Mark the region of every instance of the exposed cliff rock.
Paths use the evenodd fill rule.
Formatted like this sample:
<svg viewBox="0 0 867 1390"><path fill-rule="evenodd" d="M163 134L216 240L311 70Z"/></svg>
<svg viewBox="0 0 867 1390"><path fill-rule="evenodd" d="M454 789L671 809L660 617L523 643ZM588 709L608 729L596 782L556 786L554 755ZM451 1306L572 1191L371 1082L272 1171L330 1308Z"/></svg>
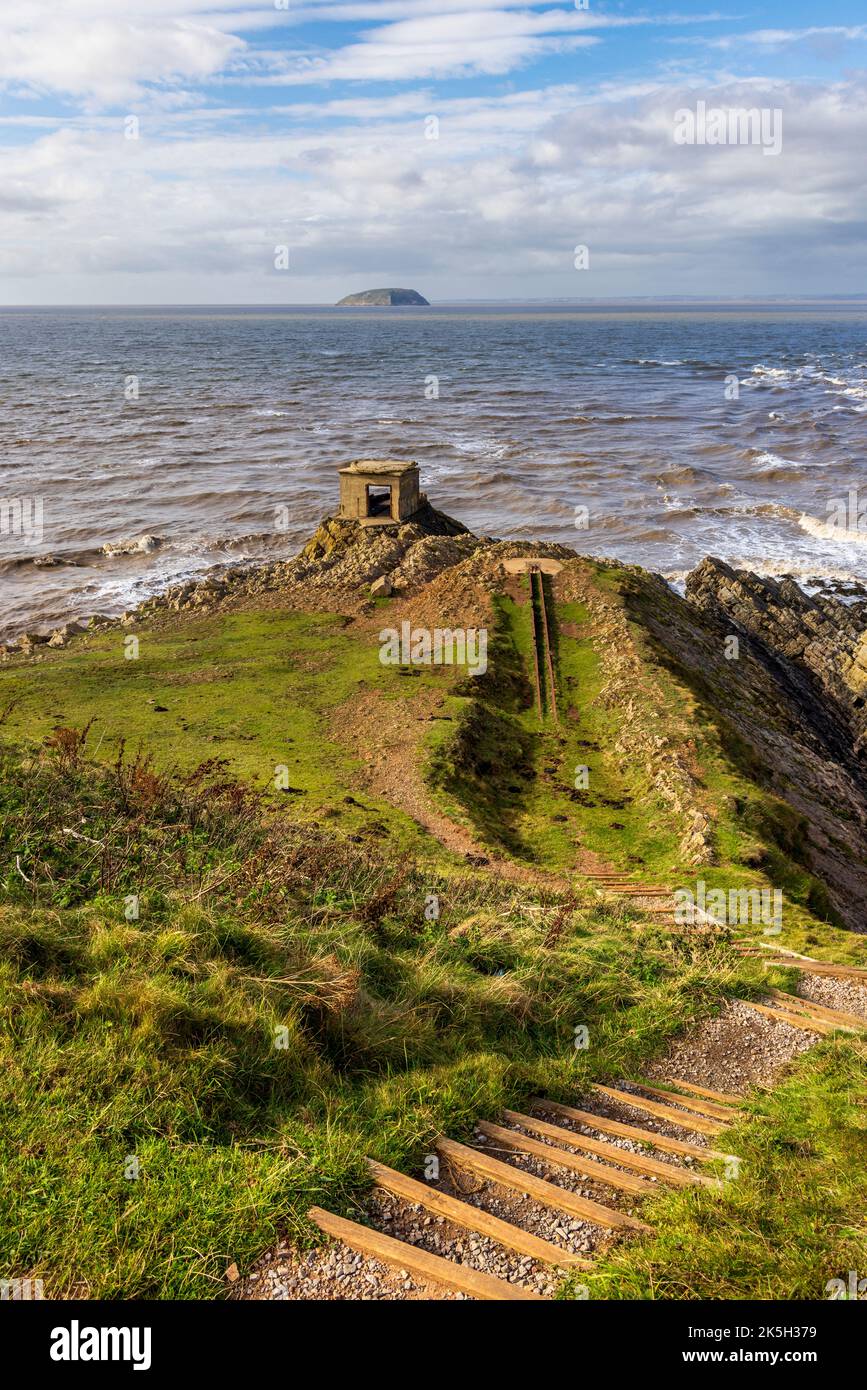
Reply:
<svg viewBox="0 0 867 1390"><path fill-rule="evenodd" d="M396 526L362 527L358 521L326 517L293 564L293 580L315 586L324 584L350 590L361 589L387 574L393 591L398 592L427 584L442 571L473 554L484 543L459 522L436 510L426 500L410 520Z"/></svg>
<svg viewBox="0 0 867 1390"><path fill-rule="evenodd" d="M867 763L864 752L864 686L865 614L834 600L810 598L789 581L777 582L730 568L718 560L707 559L689 576L685 600L673 593L661 579L638 570L627 571L621 588L630 614L651 638L658 657L687 683L719 729L727 755L752 783L784 800L794 813L789 823L776 829L782 851L826 884L830 904L847 927L867 931ZM745 816L762 815L757 804L742 807Z"/></svg>
<svg viewBox="0 0 867 1390"><path fill-rule="evenodd" d="M806 701L822 705L821 717L826 736L837 742L837 751L848 765L854 752L863 773L867 768L860 758L867 733L867 634L867 604L846 605L834 599L808 596L790 578L777 581L734 570L719 560L707 559L688 577L687 595L701 610L729 617L734 628L756 643L769 661L785 662L788 679L794 682Z"/></svg>

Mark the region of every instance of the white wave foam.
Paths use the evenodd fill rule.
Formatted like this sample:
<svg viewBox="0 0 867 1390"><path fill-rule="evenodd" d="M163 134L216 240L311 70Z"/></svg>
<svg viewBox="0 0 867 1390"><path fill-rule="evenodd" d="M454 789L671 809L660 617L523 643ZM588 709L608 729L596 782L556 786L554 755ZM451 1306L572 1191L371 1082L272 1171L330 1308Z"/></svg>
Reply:
<svg viewBox="0 0 867 1390"><path fill-rule="evenodd" d="M816 539L831 541L837 544L862 545L867 544L867 529L850 528L826 521L822 521L807 514L801 514L798 520L798 524L801 529Z"/></svg>
<svg viewBox="0 0 867 1390"><path fill-rule="evenodd" d="M755 364L752 369L753 376L765 377L777 380L790 380L793 374L789 369L784 368L770 367L763 364Z"/></svg>
<svg viewBox="0 0 867 1390"><path fill-rule="evenodd" d="M750 461L762 471L769 471L781 468L800 469L805 466L798 461L786 458L769 451L759 451L753 453Z"/></svg>
<svg viewBox="0 0 867 1390"><path fill-rule="evenodd" d="M101 548L101 553L108 556L120 556L138 554L148 554L162 547L163 543L162 538L152 534L145 534L136 538L129 538L116 542L106 542Z"/></svg>

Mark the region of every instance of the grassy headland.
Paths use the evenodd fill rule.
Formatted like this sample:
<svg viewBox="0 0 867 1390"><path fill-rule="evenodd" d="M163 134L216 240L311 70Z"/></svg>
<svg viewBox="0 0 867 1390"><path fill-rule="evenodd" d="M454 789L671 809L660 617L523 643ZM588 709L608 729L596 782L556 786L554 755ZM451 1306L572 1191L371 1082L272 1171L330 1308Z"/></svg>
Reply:
<svg viewBox="0 0 867 1390"><path fill-rule="evenodd" d="M605 624L623 620L615 570L581 565L579 594L560 595L556 649L562 722L538 721L530 685L532 626L518 589L494 594L488 673L473 680L442 668L407 673L379 664L375 628L397 601L357 615L265 605L137 624L139 658L127 661L120 627L0 667L2 889L0 967L2 1045L0 1275L42 1276L48 1297L205 1297L221 1295L228 1261L244 1267L282 1231L302 1242L315 1239L304 1213L311 1202L348 1212L368 1189L364 1155L412 1172L439 1132L465 1139L476 1121L539 1092L573 1102L592 1080L629 1076L728 996L756 992L765 975L720 940L682 937L564 884L579 855L667 878L688 864L683 839L706 819L707 862L689 871L726 886L783 885L787 946L865 963L864 942L827 919L817 877L785 849L793 815L784 800L732 759L715 713L635 635L624 670ZM654 1199L655 1239L614 1254L592 1279L594 1297L816 1297L863 1237L864 1174L854 1161L865 1114L855 1103L866 1063L860 1043L834 1039L803 1060L732 1141L747 1176L725 1192ZM411 716L430 697L444 717L418 719L418 762L433 806L470 832L492 862L468 865L372 780L334 715L371 696ZM589 1027L590 1049L573 1047L576 1025ZM505 860L525 873L509 879L491 869ZM577 766L589 767L589 789L575 789ZM278 766L288 768L289 790L273 784ZM707 1231L710 1200L723 1235Z"/></svg>

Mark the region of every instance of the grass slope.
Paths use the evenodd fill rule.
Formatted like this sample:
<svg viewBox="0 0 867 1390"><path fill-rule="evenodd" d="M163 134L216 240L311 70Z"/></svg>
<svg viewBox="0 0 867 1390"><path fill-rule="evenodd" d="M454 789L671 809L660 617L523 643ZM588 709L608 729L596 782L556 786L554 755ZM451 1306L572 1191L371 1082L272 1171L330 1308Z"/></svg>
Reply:
<svg viewBox="0 0 867 1390"><path fill-rule="evenodd" d="M286 767L294 816L320 817L323 811L351 831L362 831L371 817L343 797L357 780L358 762L329 735L328 719L334 710L354 693L373 687L390 699L411 699L420 689L441 681L442 672L423 669L415 681L400 680L398 668L380 664L377 642L346 632L347 620L337 613L262 612L186 618L163 630L118 629L76 640L67 651L41 651L37 664L19 660L0 668L0 706L9 738L34 743L58 727L91 728L89 747L103 759L112 760L123 745L146 748L158 766L193 769L206 759L221 758L233 774L260 788L274 790L275 768ZM411 820L383 801L370 797L374 818L396 841L424 855L428 845ZM125 645L131 636L139 636L138 657L128 660Z"/></svg>
<svg viewBox="0 0 867 1390"><path fill-rule="evenodd" d="M478 878L438 877L313 828L261 816L242 787L203 776L160 778L142 764L106 769L55 748L34 758L5 750L2 819L5 859L26 845L29 884L12 870L0 921L2 1052L0 1162L5 1200L0 1215L2 1273L40 1275L53 1295L188 1297L216 1293L229 1257L244 1265L283 1228L309 1239L304 1213L312 1200L345 1210L365 1189L364 1154L411 1169L441 1129L465 1138L477 1116L522 1103L538 1088L570 1096L591 1078L627 1071L691 1019L713 1009L721 991L749 989L755 966L679 957L662 933L635 930L599 911L569 914ZM575 1051L574 1028L589 1026L591 1050ZM440 918L428 921L423 910L432 892L440 899ZM125 919L133 893L138 897L138 920Z"/></svg>

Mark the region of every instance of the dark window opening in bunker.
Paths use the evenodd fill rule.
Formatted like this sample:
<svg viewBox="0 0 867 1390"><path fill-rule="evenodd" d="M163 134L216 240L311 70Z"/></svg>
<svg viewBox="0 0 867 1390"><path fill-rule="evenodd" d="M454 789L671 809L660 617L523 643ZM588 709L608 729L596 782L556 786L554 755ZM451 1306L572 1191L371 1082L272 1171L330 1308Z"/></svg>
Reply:
<svg viewBox="0 0 867 1390"><path fill-rule="evenodd" d="M368 486L367 490L368 508L367 513L368 517L391 516L391 486L381 487Z"/></svg>

